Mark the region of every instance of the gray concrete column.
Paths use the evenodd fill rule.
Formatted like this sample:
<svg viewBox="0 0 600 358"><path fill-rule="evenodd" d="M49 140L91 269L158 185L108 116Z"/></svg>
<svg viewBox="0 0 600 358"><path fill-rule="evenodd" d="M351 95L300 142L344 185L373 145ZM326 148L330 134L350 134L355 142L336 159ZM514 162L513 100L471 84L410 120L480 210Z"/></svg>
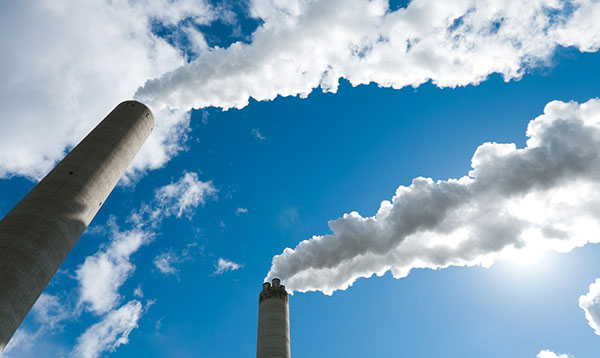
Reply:
<svg viewBox="0 0 600 358"><path fill-rule="evenodd" d="M153 128L154 118L148 107L136 101L127 101L120 104L39 183L0 221L0 353L2 351L55 273L119 180Z"/></svg>
<svg viewBox="0 0 600 358"><path fill-rule="evenodd" d="M267 282L263 283L263 289L260 294L259 299L258 333L257 342L257 358L291 358L290 341L289 314L289 301L288 294L283 285L280 285L280 280L276 278L272 280L273 285Z"/></svg>

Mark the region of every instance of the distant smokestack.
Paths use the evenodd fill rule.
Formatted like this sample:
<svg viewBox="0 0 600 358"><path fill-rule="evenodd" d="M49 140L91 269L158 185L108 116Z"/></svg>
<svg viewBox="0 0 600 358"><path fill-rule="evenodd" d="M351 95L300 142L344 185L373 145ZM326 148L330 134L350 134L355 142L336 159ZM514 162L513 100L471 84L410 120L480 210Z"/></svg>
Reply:
<svg viewBox="0 0 600 358"><path fill-rule="evenodd" d="M8 342L79 238L107 198L150 133L154 125L154 118L149 108L136 101L127 101L120 104L0 221L0 354Z"/></svg>
<svg viewBox="0 0 600 358"><path fill-rule="evenodd" d="M278 278L272 279L272 285L268 282L263 283L263 288L260 294L259 299L258 334L257 341L257 358L291 358L290 341L289 316L289 303L288 294Z"/></svg>

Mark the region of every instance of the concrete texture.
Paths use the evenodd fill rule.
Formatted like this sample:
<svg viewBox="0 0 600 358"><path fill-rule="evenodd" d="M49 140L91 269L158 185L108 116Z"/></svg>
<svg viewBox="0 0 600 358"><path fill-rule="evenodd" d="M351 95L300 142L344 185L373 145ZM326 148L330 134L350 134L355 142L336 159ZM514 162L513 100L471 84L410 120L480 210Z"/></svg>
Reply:
<svg viewBox="0 0 600 358"><path fill-rule="evenodd" d="M288 294L283 285L280 285L280 280L275 278L272 285L267 282L263 284L263 289L260 294L259 299L258 333L257 342L257 358L291 358L290 341L289 316L289 303Z"/></svg>
<svg viewBox="0 0 600 358"><path fill-rule="evenodd" d="M154 127L154 116L146 106L136 101L127 101L120 104L40 182L0 221L0 353L6 345L79 238L107 198Z"/></svg>

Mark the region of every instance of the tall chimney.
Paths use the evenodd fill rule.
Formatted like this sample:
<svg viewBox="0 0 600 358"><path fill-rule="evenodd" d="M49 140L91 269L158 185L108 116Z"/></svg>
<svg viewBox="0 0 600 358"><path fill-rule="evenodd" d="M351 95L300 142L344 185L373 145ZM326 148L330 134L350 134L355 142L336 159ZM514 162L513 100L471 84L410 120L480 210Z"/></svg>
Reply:
<svg viewBox="0 0 600 358"><path fill-rule="evenodd" d="M153 128L154 118L148 107L136 101L127 101L120 104L39 183L0 221L0 354L53 276L117 183Z"/></svg>
<svg viewBox="0 0 600 358"><path fill-rule="evenodd" d="M260 294L259 299L258 333L257 342L257 358L291 358L290 343L289 314L289 305L288 294L283 285L280 285L280 280L275 277L272 281L272 285L268 282L263 283L263 288Z"/></svg>

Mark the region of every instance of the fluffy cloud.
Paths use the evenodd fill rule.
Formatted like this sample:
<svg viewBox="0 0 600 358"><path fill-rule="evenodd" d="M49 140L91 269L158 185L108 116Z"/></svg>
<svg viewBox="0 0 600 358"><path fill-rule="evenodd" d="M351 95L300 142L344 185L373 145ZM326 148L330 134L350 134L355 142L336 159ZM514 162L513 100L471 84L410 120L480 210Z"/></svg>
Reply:
<svg viewBox="0 0 600 358"><path fill-rule="evenodd" d="M319 290L327 294L346 288L359 278L391 272L395 278L405 277L414 268L438 269L453 266L491 265L496 259L505 258L525 259L548 250L566 252L590 242L599 242L600 215L600 98L583 103L554 101L547 104L542 114L528 124L526 147L518 149L514 144L484 143L476 151L472 159L472 170L462 178L435 181L429 178L418 177L408 186L399 186L391 201L383 201L376 215L368 217L352 212L328 223L332 233L306 240L274 257L267 279L279 276L290 290L301 291Z"/></svg>
<svg viewBox="0 0 600 358"><path fill-rule="evenodd" d="M586 319L587 319L590 326L594 330L595 334L600 335L600 278L593 283L589 286L589 291L587 294L580 296L579 301L579 306L584 310Z"/></svg>
<svg viewBox="0 0 600 358"><path fill-rule="evenodd" d="M3 3L0 15L2 54L0 61L0 106L5 120L0 121L0 178L17 174L39 178L51 169L57 159L63 156L66 148L71 147L84 137L116 104L131 97L139 85L149 78L155 77L185 64L185 57L183 53L152 33L152 23L176 24L184 18L199 24L206 24L218 15L204 0L141 0L39 1L25 0ZM131 174L137 170L159 167L181 148L181 138L185 134L189 117L184 110L155 111L156 129L134 162ZM186 29L194 34L189 41L203 41L202 34Z"/></svg>
<svg viewBox="0 0 600 358"><path fill-rule="evenodd" d="M219 258L217 263L215 266L215 270L214 274L216 275L220 275L225 273L228 272L237 270L243 267L243 265L234 262L226 259L220 258Z"/></svg>
<svg viewBox="0 0 600 358"><path fill-rule="evenodd" d="M104 317L102 321L95 324L90 327L78 338L76 346L74 348L72 356L80 358L95 358L100 356L104 352L113 352L118 346L129 343L128 337L132 330L138 327L138 321L143 313L143 306L138 300L132 300L118 309L112 311Z"/></svg>
<svg viewBox="0 0 600 358"><path fill-rule="evenodd" d="M543 350L538 353L537 358L574 358L573 356L566 354L557 354L551 351L547 350Z"/></svg>
<svg viewBox="0 0 600 358"><path fill-rule="evenodd" d="M142 246L153 239L153 234L137 229L121 232L114 228L111 242L108 247L85 259L84 263L76 270L76 275L80 288L80 305L85 304L88 309L97 314L105 313L117 305L121 297L118 292L123 283L130 277L135 268L129 257Z"/></svg>
<svg viewBox="0 0 600 358"><path fill-rule="evenodd" d="M211 48L194 61L151 81L138 90L137 97L160 108L245 107L250 97L259 100L271 100L278 96L306 96L319 85L324 91L336 92L340 78L346 78L354 85L374 83L386 87L418 86L430 80L439 87L453 87L479 83L493 73L501 73L506 80L519 79L528 68L542 64L548 60L557 46L574 46L582 51L597 51L600 45L600 2L588 0L541 0L506 3L500 0L464 0L450 1L412 0L406 8L390 11L387 0L290 0L252 0L250 7L252 15L265 21L253 34L251 44L236 42L228 48Z"/></svg>

